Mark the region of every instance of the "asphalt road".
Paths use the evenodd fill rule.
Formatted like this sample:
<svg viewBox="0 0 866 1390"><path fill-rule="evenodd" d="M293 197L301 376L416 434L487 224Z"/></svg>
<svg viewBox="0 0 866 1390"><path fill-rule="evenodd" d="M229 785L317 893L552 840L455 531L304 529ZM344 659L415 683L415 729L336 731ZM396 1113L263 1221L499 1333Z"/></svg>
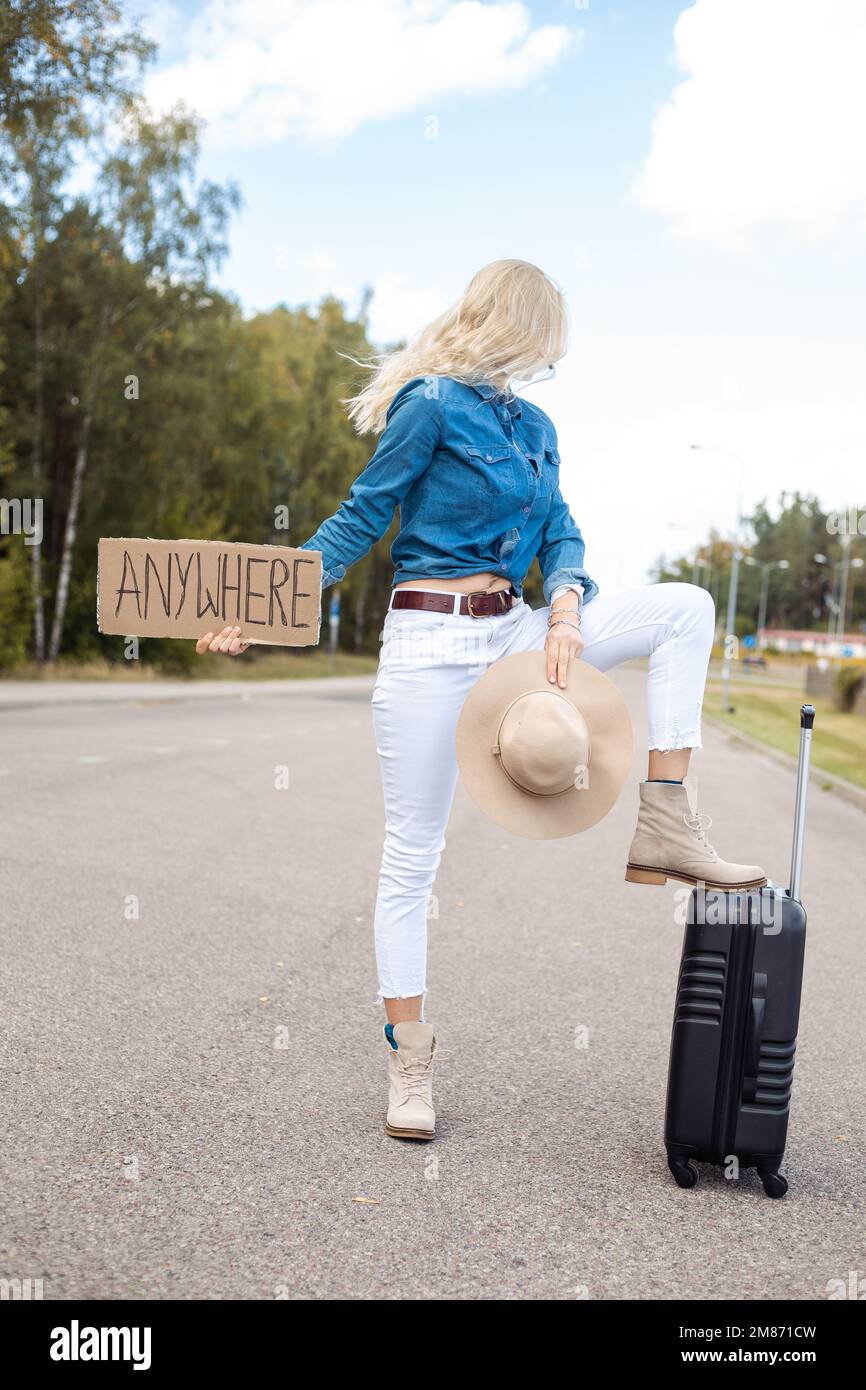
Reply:
<svg viewBox="0 0 866 1390"><path fill-rule="evenodd" d="M440 1037L436 1092L441 1127L435 1145L403 1145L384 1136L385 1062L369 935L383 819L366 680L279 684L150 689L55 687L35 705L29 687L6 685L0 722L4 1061L0 1277L43 1278L46 1297L237 1299L288 1297L423 1299L825 1298L828 1282L866 1269L862 1240L864 1200L863 874L866 816L813 781L804 890L811 921L787 1171L792 1190L783 1202L768 1201L753 1173L732 1184L704 1168L698 1189L682 1193L668 1177L661 1140L668 1043L680 943L676 889L626 885L622 874L636 806L633 784L603 824L580 838L544 844L516 839L487 822L460 791L437 887L428 1014ZM761 859L774 879L786 877L794 783L792 772L708 729L697 767L699 790L722 854ZM643 746L642 673L620 672Z"/></svg>

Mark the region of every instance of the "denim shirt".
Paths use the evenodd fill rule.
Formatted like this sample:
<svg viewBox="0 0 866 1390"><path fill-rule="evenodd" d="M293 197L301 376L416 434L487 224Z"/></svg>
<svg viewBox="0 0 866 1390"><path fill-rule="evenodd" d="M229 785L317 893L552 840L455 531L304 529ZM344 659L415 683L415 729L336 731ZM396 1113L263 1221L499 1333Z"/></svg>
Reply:
<svg viewBox="0 0 866 1390"><path fill-rule="evenodd" d="M559 489L559 454L555 429L545 413L527 400L498 392L489 384L469 385L448 377L432 376L411 379L396 393L387 412L386 425L372 458L352 486L348 498L301 547L323 552L323 588L338 581L387 531L396 507L400 508L400 530L391 548L395 583L492 572L509 579L518 595L533 558L538 557L548 604L555 589L563 584L582 583L585 603L599 591L583 567L585 544Z"/></svg>

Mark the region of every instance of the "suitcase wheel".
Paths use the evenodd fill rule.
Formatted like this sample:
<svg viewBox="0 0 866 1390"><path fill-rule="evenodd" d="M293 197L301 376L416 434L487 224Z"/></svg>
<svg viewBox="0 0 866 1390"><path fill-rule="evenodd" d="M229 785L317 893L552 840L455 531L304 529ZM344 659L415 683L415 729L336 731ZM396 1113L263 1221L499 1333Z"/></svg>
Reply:
<svg viewBox="0 0 866 1390"><path fill-rule="evenodd" d="M692 1188L698 1183L698 1173L692 1163L681 1158L670 1158L668 1164L670 1170L679 1188L688 1189Z"/></svg>
<svg viewBox="0 0 866 1390"><path fill-rule="evenodd" d="M771 1198L776 1199L784 1197L788 1190L788 1184L786 1179L779 1171L758 1169L758 1174L761 1179L766 1195Z"/></svg>

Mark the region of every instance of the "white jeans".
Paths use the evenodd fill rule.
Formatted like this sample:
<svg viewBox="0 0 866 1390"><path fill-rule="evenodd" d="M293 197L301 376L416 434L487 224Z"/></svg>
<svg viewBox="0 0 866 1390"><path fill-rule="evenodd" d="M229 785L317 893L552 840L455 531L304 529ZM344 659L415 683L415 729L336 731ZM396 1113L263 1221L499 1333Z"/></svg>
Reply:
<svg viewBox="0 0 866 1390"><path fill-rule="evenodd" d="M454 730L468 690L491 663L511 653L544 648L549 608L531 609L521 601L506 615L480 619L404 609L389 610L385 620L379 668L372 701L385 804L386 828L374 924L380 999L425 995L428 902L441 855L457 777ZM666 750L699 747L701 703L714 630L714 606L708 591L690 584L664 583L616 594L598 594L583 609L582 631L586 646L581 658L602 671L632 658L648 657L647 707L650 749Z"/></svg>

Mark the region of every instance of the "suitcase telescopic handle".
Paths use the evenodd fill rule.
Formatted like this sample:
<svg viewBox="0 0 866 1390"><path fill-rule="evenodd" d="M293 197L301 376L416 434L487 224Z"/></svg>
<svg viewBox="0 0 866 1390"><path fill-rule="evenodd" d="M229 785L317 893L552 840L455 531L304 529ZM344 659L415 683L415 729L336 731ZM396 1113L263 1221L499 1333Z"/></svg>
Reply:
<svg viewBox="0 0 866 1390"><path fill-rule="evenodd" d="M810 704L805 704L801 707L800 718L800 742L791 865L789 894L792 899L799 901L805 830L805 818L812 733L815 716L815 707Z"/></svg>

